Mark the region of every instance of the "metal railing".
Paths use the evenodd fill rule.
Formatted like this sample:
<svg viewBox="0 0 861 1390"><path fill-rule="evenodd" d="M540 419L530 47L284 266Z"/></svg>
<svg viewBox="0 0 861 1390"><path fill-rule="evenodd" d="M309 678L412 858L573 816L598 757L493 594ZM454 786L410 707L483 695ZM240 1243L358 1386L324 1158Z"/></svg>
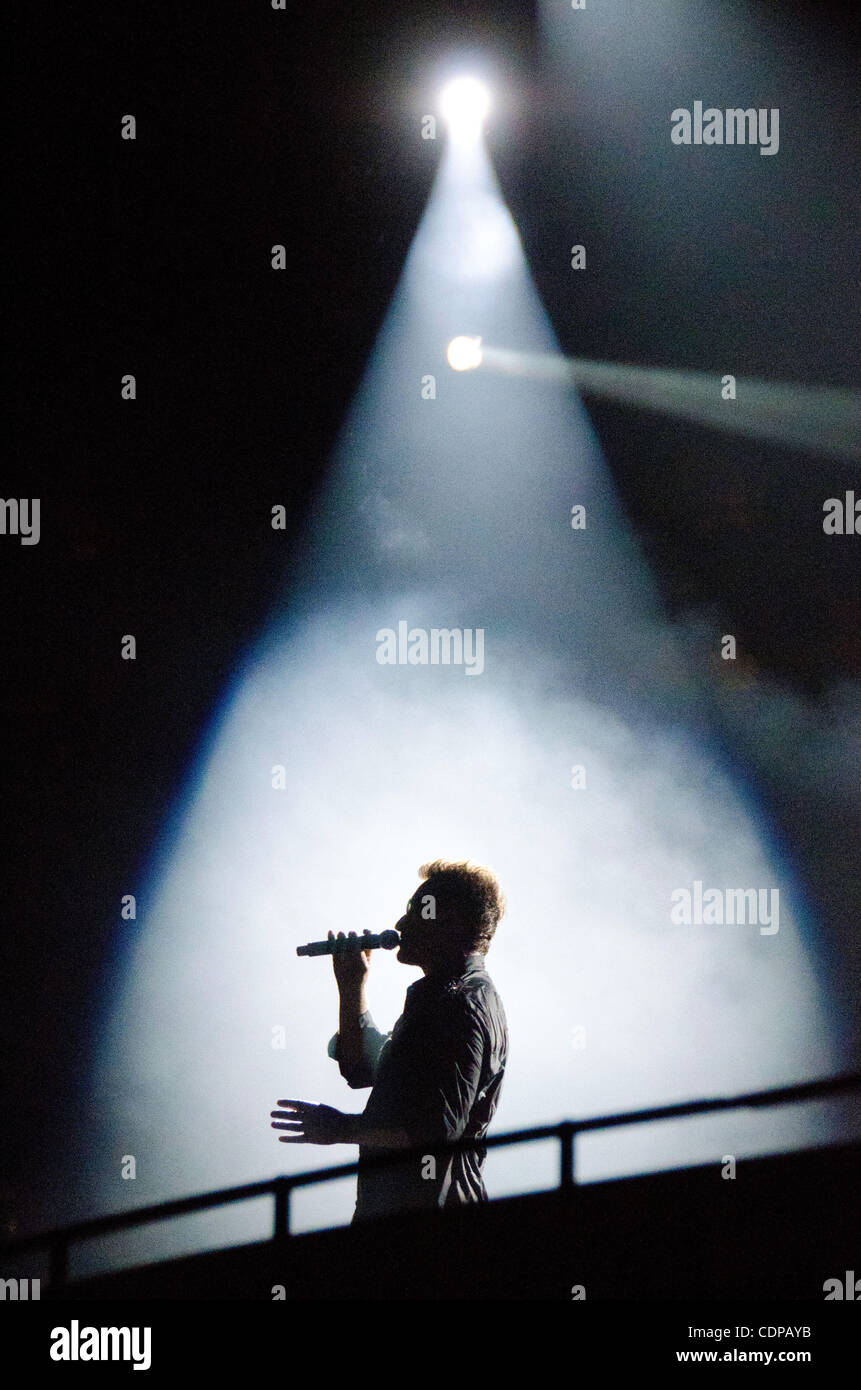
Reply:
<svg viewBox="0 0 861 1390"><path fill-rule="evenodd" d="M748 1107L763 1107L826 1098L861 1088L861 1071L817 1081L736 1096L679 1103L515 1131L477 1141L464 1140L446 1145L436 1143L363 1162L362 1169L393 1167L425 1154L430 1146L436 1155L473 1148L493 1148L554 1138L560 1143L559 1190L570 1192L576 1185L574 1161L576 1136L585 1132ZM69 1246L78 1241L267 1195L274 1196L274 1241L284 1241L290 1237L290 1196L295 1189L355 1175L360 1170L357 1162L296 1173L79 1222L68 1226L2 1243L2 1253L9 1255L47 1247L50 1261L49 1289L61 1290L67 1283Z"/></svg>

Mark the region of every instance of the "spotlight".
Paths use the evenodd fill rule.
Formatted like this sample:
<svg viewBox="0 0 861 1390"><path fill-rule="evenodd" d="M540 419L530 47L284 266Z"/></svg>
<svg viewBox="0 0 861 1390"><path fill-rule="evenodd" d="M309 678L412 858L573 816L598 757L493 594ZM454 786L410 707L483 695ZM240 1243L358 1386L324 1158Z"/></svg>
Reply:
<svg viewBox="0 0 861 1390"><path fill-rule="evenodd" d="M477 367L482 363L481 337L458 336L450 341L447 350L447 359L450 366L457 371L466 371Z"/></svg>
<svg viewBox="0 0 861 1390"><path fill-rule="evenodd" d="M450 82L442 92L441 101L442 114L448 123L452 139L465 140L475 139L480 133L482 124L490 108L490 97L487 87L474 77L461 77Z"/></svg>

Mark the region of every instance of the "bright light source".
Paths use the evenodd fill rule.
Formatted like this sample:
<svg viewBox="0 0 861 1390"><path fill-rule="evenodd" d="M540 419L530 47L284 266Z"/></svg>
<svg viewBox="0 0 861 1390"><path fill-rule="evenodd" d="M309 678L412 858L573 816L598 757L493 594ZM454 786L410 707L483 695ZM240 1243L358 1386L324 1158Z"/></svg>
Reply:
<svg viewBox="0 0 861 1390"><path fill-rule="evenodd" d="M488 89L481 81L472 77L462 77L453 80L444 89L441 99L441 110L448 124L453 139L462 140L475 139L480 133L483 122L490 108L490 97Z"/></svg>
<svg viewBox="0 0 861 1390"><path fill-rule="evenodd" d="M478 367L482 362L481 337L458 336L450 341L447 350L447 359L450 366L457 371L465 371Z"/></svg>

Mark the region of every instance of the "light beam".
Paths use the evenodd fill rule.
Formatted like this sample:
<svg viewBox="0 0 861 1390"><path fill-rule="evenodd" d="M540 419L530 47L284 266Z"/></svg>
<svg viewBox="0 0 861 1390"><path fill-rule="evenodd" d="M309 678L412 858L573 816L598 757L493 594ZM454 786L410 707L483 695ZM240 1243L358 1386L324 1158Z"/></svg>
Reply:
<svg viewBox="0 0 861 1390"><path fill-rule="evenodd" d="M450 81L442 92L440 106L452 139L459 142L471 142L480 136L482 127L490 108L490 94L485 84L475 77L463 76Z"/></svg>
<svg viewBox="0 0 861 1390"><path fill-rule="evenodd" d="M682 372L571 358L558 354L538 354L485 346L470 354L465 345L481 341L460 335L450 342L447 357L455 371L477 368L517 377L566 383L582 394L589 394L664 413L699 424L853 460L861 456L861 392L794 383L771 382L745 377L725 377L702 372Z"/></svg>

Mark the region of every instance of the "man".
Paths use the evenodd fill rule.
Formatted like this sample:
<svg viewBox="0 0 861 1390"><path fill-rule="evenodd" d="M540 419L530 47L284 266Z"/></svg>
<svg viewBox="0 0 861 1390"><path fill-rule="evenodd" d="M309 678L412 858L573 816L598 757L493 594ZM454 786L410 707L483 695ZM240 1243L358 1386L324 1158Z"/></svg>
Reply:
<svg viewBox="0 0 861 1390"><path fill-rule="evenodd" d="M434 1146L464 1139L482 1140L497 1106L507 1055L507 1028L502 1003L484 966L486 955L505 902L493 873L477 865L438 860L418 870L423 880L396 926L402 938L396 959L421 968L425 977L408 987L404 1010L390 1035L379 1032L367 1008L365 989L371 954L350 947L343 932L328 937L343 944L332 959L340 996L339 1029L328 1048L351 1089L373 1087L363 1114L346 1114L327 1106L281 1099L272 1115L274 1129L291 1131L279 1138L286 1143L356 1143L360 1146L355 1221L413 1207L442 1207L488 1200L482 1173L487 1148L482 1143L455 1153L434 1152ZM423 1150L395 1167L370 1169L369 1159L419 1147Z"/></svg>

